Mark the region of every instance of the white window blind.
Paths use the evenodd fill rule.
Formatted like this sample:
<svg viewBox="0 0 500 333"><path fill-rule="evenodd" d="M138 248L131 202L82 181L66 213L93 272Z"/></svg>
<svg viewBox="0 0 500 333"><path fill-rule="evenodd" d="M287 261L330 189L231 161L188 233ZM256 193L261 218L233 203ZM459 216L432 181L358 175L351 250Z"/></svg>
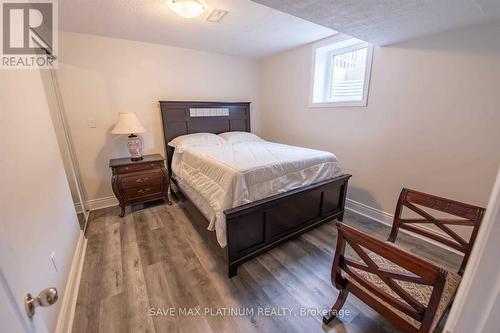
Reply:
<svg viewBox="0 0 500 333"><path fill-rule="evenodd" d="M335 102L340 101L361 101L363 96L364 79L366 67L367 47L361 49L350 51L344 53L332 55L331 63L332 62L328 92L328 100Z"/></svg>
<svg viewBox="0 0 500 333"><path fill-rule="evenodd" d="M358 39L352 38L344 35L340 35L328 41L313 46L313 69L311 86L311 106L365 106L367 102L371 61L373 48L367 43Z"/></svg>

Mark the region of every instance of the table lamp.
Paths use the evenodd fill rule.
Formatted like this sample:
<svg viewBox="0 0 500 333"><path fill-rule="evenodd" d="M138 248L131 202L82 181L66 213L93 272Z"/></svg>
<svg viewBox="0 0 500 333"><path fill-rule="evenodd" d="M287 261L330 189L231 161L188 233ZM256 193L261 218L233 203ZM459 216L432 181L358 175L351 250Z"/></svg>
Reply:
<svg viewBox="0 0 500 333"><path fill-rule="evenodd" d="M132 161L138 161L143 159L142 150L143 152L143 143L141 138L136 135L138 133L143 133L147 130L142 126L134 112L119 112L116 124L111 133L114 134L128 134L128 148L130 156Z"/></svg>

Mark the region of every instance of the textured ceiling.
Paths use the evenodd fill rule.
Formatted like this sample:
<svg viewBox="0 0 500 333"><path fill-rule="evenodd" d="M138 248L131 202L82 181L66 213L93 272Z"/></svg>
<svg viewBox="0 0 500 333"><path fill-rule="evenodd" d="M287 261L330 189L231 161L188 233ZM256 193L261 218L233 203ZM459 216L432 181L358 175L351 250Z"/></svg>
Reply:
<svg viewBox="0 0 500 333"><path fill-rule="evenodd" d="M254 1L338 31L378 45L386 45L414 38L465 26L493 21L500 20L500 0L252 0Z"/></svg>
<svg viewBox="0 0 500 333"><path fill-rule="evenodd" d="M59 4L59 25L61 30L89 34L184 47L255 58L263 57L329 36L336 32L330 29L256 3L249 0L206 0L210 9L196 19L183 19L171 11L164 0L61 0ZM230 11L219 23L206 22L205 18L213 7Z"/></svg>

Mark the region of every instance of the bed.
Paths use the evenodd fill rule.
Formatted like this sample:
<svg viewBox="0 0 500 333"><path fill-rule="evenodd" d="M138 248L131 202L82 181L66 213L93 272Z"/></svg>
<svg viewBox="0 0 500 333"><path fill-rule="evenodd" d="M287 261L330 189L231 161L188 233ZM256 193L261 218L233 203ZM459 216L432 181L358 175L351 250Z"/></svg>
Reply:
<svg viewBox="0 0 500 333"><path fill-rule="evenodd" d="M332 153L273 143L259 139L213 145L208 143L193 147L174 148L171 144L187 134L235 132L226 135L235 135L242 132L250 132L250 103L200 102L176 102L160 101L169 176L176 188L187 201L185 207L192 223L210 244L227 261L228 277L236 276L238 265L287 240L335 218L341 221L343 217L347 186L350 175L343 174L338 162Z"/></svg>

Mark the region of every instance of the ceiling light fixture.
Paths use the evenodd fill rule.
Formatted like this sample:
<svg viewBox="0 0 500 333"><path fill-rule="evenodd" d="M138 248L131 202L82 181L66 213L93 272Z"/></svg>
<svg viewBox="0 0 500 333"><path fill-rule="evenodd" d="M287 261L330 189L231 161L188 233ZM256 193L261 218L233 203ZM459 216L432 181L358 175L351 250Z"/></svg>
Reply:
<svg viewBox="0 0 500 333"><path fill-rule="evenodd" d="M198 16L206 10L207 6L204 0L168 0L168 4L171 9L179 15L185 18L194 18Z"/></svg>

